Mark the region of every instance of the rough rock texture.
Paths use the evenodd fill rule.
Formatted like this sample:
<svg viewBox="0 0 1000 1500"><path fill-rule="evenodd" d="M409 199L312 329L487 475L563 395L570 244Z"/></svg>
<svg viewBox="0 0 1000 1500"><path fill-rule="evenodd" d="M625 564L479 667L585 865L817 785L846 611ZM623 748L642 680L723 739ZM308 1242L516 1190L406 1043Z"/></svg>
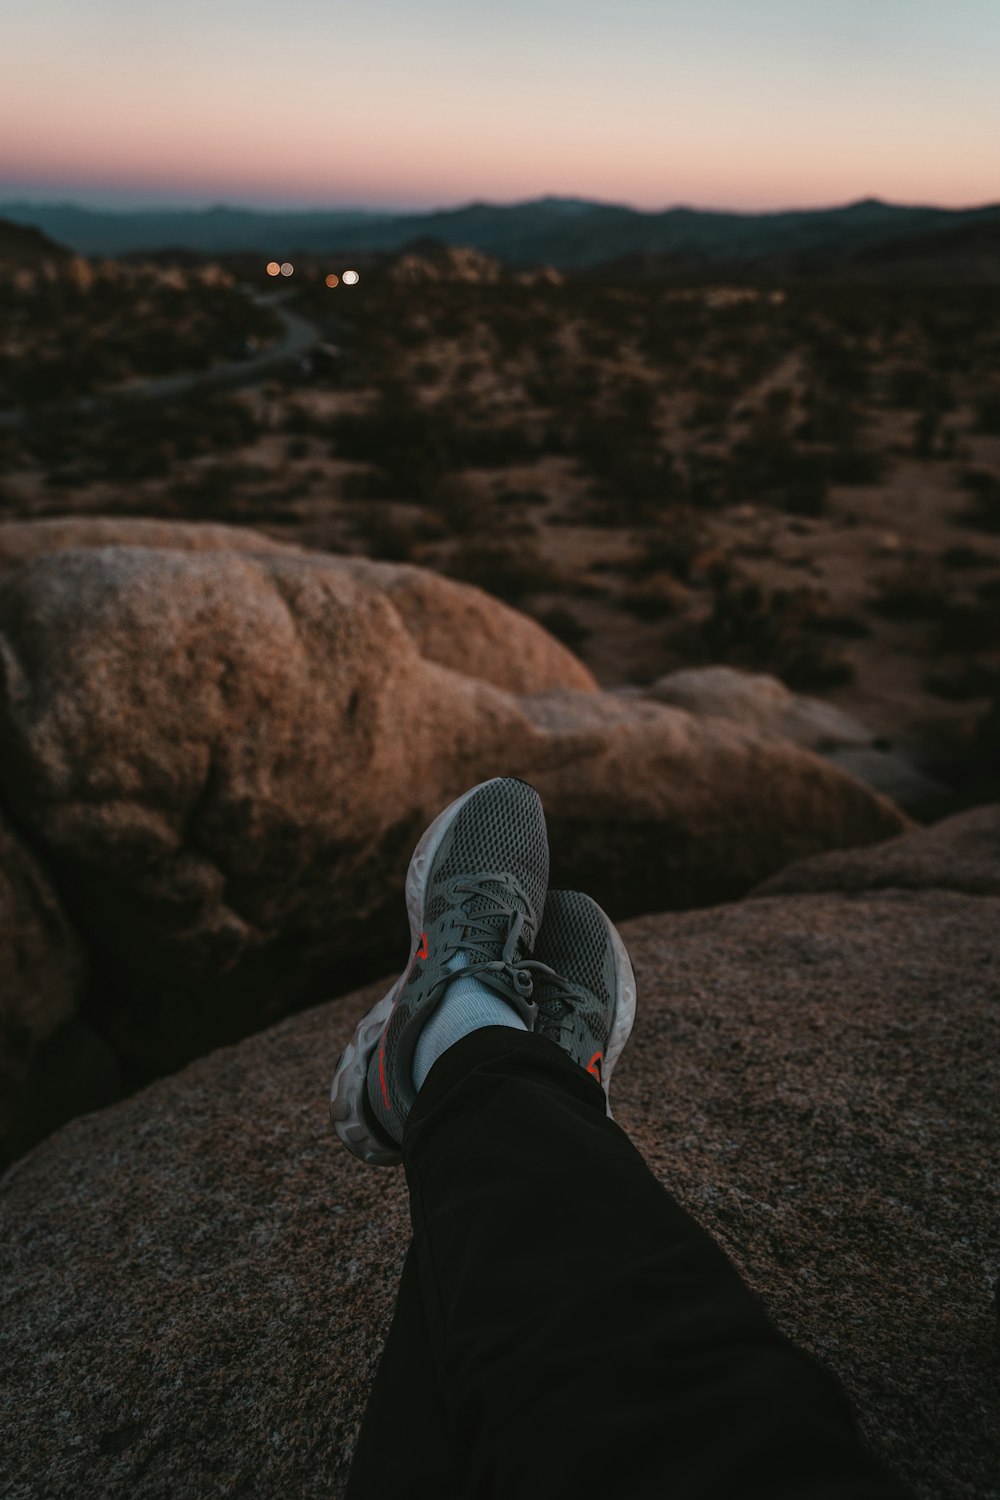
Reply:
<svg viewBox="0 0 1000 1500"><path fill-rule="evenodd" d="M522 775L539 786L551 818L556 880L587 887L616 914L695 904L742 892L790 860L824 848L883 840L906 826L894 806L813 756L731 725L591 691L513 694L425 658L395 600L429 600L434 589L411 569L374 587L367 568L288 548L250 552L101 546L41 555L8 572L0 584L0 800L45 863L94 963L83 1019L101 1032L131 1087L379 970L381 949L404 929L395 898L415 841L431 817L469 785L499 772ZM495 636L510 613L498 605L495 628L481 637L487 673L495 670ZM471 668L472 612L465 613L463 650ZM479 594L484 619L494 606Z"/></svg>
<svg viewBox="0 0 1000 1500"><path fill-rule="evenodd" d="M679 670L659 678L646 691L648 698L682 708L697 715L711 715L729 719L757 729L764 736L785 739L809 749L824 750L840 746L869 746L876 737L870 729L832 705L817 699L795 694L775 676L747 672L719 665Z"/></svg>
<svg viewBox="0 0 1000 1500"><path fill-rule="evenodd" d="M353 579L384 594L396 608L422 656L464 674L521 694L561 689L596 691L598 685L587 667L536 622L475 587L457 583L420 567L353 558L336 559L336 566Z"/></svg>
<svg viewBox="0 0 1000 1500"><path fill-rule="evenodd" d="M597 685L590 671L564 646L534 621L479 589L414 566L383 563L359 557L322 554L320 566L329 574L339 572L390 598L423 658L511 691L527 693L562 688L594 691ZM86 517L0 524L0 572L45 554L72 549L126 546L201 552L227 551L253 556L262 552L296 557L305 564L318 554L273 540L254 530L217 524L167 522L150 519Z"/></svg>
<svg viewBox="0 0 1000 1500"><path fill-rule="evenodd" d="M712 910L641 918L623 927L639 978L638 1022L615 1075L614 1111L658 1176L724 1245L785 1330L834 1368L845 1382L869 1439L924 1500L983 1500L996 1494L996 1207L1000 901L946 891L887 892L860 897L834 894L758 899ZM355 1436L392 1308L409 1230L403 1174L364 1168L329 1135L326 1096L332 1065L360 1015L384 990L377 984L212 1055L111 1109L72 1122L0 1180L0 1251L5 1269L1 1324L10 1500L200 1500L205 1495L326 1500L341 1495Z"/></svg>
<svg viewBox="0 0 1000 1500"><path fill-rule="evenodd" d="M693 714L731 720L753 729L767 739L784 740L817 752L907 810L924 810L947 793L949 789L898 753L877 744L874 732L830 703L791 692L778 678L765 674L753 674L724 665L679 670L660 678L643 693L646 698L686 709Z"/></svg>
<svg viewBox="0 0 1000 1500"><path fill-rule="evenodd" d="M251 529L212 523L192 523L143 518L93 517L55 517L32 521L10 521L0 524L0 569L6 570L39 556L64 550L124 545L197 551L235 550L248 552L293 550Z"/></svg>
<svg viewBox="0 0 1000 1500"><path fill-rule="evenodd" d="M917 829L872 848L829 852L794 862L756 888L755 895L798 894L833 890L862 892L889 888L932 889L942 886L971 894L1000 896L1000 804L973 809L948 818L931 827Z"/></svg>

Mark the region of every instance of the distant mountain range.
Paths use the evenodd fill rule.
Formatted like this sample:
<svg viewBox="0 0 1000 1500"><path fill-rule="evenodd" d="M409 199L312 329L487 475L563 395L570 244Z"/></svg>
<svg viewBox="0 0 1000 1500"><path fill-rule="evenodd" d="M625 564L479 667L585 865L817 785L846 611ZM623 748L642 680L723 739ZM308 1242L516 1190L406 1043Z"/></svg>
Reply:
<svg viewBox="0 0 1000 1500"><path fill-rule="evenodd" d="M548 197L507 206L476 202L457 209L405 215L351 211L311 212L267 212L221 206L202 210L96 211L69 204L0 203L0 216L35 228L79 253L117 255L146 250L180 249L210 254L252 252L282 258L299 252L394 251L417 239L434 239L449 245L470 246L509 263L579 269L632 258L667 257L690 265L826 257L868 261L881 245L896 255L923 237L939 241L939 253L948 256L948 236L956 232L981 236L978 245L995 247L995 227L1000 224L1000 203L969 210L899 206L870 198L835 209L761 213L735 213L676 208L654 213L583 200Z"/></svg>

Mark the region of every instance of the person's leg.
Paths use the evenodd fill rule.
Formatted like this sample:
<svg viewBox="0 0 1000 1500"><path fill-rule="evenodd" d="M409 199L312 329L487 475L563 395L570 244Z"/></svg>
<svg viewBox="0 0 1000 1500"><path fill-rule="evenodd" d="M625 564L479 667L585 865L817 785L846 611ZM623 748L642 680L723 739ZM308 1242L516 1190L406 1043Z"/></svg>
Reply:
<svg viewBox="0 0 1000 1500"><path fill-rule="evenodd" d="M770 1500L892 1500L907 1494L864 1449L838 1382L781 1335L721 1250L663 1188L622 1130L607 1116L602 1086L546 1037L486 1027L461 1039L436 1061L409 1114L403 1145L427 1335L454 1429L472 1435L475 1459L462 1494L553 1500L553 1496L718 1497L768 1496ZM386 1439L418 1377L413 1349L407 1382L383 1404ZM352 1487L352 1499L391 1491Z"/></svg>
<svg viewBox="0 0 1000 1500"><path fill-rule="evenodd" d="M404 1263L395 1309L355 1446L344 1500L371 1500L382 1496L397 1500L426 1500L429 1492L441 1500L472 1500L465 1484L470 1462L469 1435L456 1425L450 1407L450 1393L437 1372L438 1352L430 1338L417 1263L415 1242L411 1241Z"/></svg>

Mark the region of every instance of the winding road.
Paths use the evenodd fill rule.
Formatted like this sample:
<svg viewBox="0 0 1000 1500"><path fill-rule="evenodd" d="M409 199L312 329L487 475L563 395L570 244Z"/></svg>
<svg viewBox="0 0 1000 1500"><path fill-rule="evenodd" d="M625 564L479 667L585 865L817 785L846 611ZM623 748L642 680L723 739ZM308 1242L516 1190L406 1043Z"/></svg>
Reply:
<svg viewBox="0 0 1000 1500"><path fill-rule="evenodd" d="M248 358L224 363L203 371L181 373L110 388L90 396L36 406L29 409L17 407L0 411L0 429L9 430L38 415L52 416L62 413L93 414L125 401L147 401L168 400L200 391L226 389L256 383L291 361L302 358L320 341L321 335L315 326L283 305L295 294L289 291L269 294L255 294L251 299L256 305L273 310L283 325L284 333L280 342Z"/></svg>

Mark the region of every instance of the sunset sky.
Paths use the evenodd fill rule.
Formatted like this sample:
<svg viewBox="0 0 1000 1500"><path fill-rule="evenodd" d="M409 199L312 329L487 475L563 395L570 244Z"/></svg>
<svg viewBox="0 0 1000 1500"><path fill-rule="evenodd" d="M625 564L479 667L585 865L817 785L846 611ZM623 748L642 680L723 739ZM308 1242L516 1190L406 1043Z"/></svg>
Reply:
<svg viewBox="0 0 1000 1500"><path fill-rule="evenodd" d="M224 202L262 206L420 208L453 206L475 198L506 202L548 194L597 198L651 209L676 205L746 209L828 205L866 196L957 207L1000 200L1000 0L563 0L361 0L353 6L325 0L7 0L0 57L0 198L66 199L106 206Z"/></svg>

